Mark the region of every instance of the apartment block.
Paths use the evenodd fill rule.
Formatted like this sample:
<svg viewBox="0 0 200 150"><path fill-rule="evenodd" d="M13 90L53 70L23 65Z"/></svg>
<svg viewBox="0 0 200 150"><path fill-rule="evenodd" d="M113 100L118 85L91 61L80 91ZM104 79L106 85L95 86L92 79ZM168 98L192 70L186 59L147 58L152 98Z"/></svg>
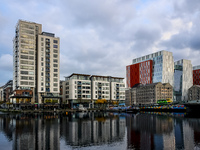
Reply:
<svg viewBox="0 0 200 150"><path fill-rule="evenodd" d="M37 69L38 67L37 76L37 85L38 99L38 103L45 103L51 101L53 101L57 103L59 102L60 84L60 61L59 56L60 52L59 43L59 38L54 36L56 35L52 33L43 32L38 36L38 40L37 59Z"/></svg>
<svg viewBox="0 0 200 150"><path fill-rule="evenodd" d="M82 104L86 107L94 107L96 101L104 99L105 100L109 103L114 102L124 102L125 98L125 85L123 82L123 78L114 77L108 76L90 75L84 74L79 74L73 73L73 74L67 77L65 77L65 82L63 82L63 94L62 98L64 103L68 103L71 107L79 105L77 104Z"/></svg>
<svg viewBox="0 0 200 150"><path fill-rule="evenodd" d="M173 86L174 82L174 61L172 53L167 51L161 50L163 51L161 51L144 56L137 58L133 59L132 64L132 65L126 67L127 84L129 88L133 87L136 84L140 83L145 84L161 82L162 83L171 83L169 84Z"/></svg>
<svg viewBox="0 0 200 150"><path fill-rule="evenodd" d="M15 35L13 42L13 90L32 90L33 93L31 99L31 103L40 103L38 104L44 103L46 98L48 99L48 102L54 100L58 103L59 96L57 96L59 93L59 63L59 38L55 37L53 33L42 32L42 25L37 23L19 20L16 26ZM19 95L17 98L13 93L12 98L15 99L15 98L19 99ZM23 95L21 95L22 100L27 98Z"/></svg>
<svg viewBox="0 0 200 150"><path fill-rule="evenodd" d="M196 66L194 66L193 69L193 85L200 85L200 65Z"/></svg>
<svg viewBox="0 0 200 150"><path fill-rule="evenodd" d="M157 82L159 83L145 84L147 85L142 84L138 84L134 86L134 87L127 90L126 93L128 93L128 95L126 95L126 101L125 99L126 104L132 104L130 105L137 104L156 104L158 100L167 99L173 99L173 88L169 83L165 83Z"/></svg>
<svg viewBox="0 0 200 150"><path fill-rule="evenodd" d="M174 66L174 101L184 101L188 100L188 90L193 84L193 74L191 61L189 60L181 59L183 60L176 61L174 64L175 68Z"/></svg>

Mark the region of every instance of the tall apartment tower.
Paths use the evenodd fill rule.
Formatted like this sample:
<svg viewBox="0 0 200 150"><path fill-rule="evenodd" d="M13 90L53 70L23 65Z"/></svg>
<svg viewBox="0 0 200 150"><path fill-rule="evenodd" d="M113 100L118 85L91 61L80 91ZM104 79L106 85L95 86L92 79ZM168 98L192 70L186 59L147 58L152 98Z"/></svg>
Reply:
<svg viewBox="0 0 200 150"><path fill-rule="evenodd" d="M37 60L37 69L38 67L37 76L37 83L38 101L39 103L43 103L50 100L53 100L58 102L58 99L60 91L60 76L59 78L60 72L60 64L59 53L60 55L59 48L59 38L54 35L55 34L44 32L42 32L38 37L38 41Z"/></svg>
<svg viewBox="0 0 200 150"><path fill-rule="evenodd" d="M169 84L173 86L174 82L174 63L173 54L170 52L162 50L163 51L161 51L144 56L137 58L133 59L132 64L132 65L126 67L127 84L129 88L133 87L136 84L140 83L145 84L161 82L162 83L171 83Z"/></svg>
<svg viewBox="0 0 200 150"><path fill-rule="evenodd" d="M13 90L20 89L31 89L35 94L36 83L36 79L37 69L36 64L37 56L36 58L37 50L37 43L38 35L41 34L42 29L42 25L32 22L30 22L19 20L16 26L15 37L13 41L13 46L14 44L13 51L13 65L14 63L13 70ZM34 94L31 101L35 100Z"/></svg>
<svg viewBox="0 0 200 150"><path fill-rule="evenodd" d="M183 101L188 100L188 91L191 86L192 88L193 82L193 80L192 65L190 60L181 59L183 60L176 61L174 64L174 100L177 101Z"/></svg>
<svg viewBox="0 0 200 150"><path fill-rule="evenodd" d="M36 23L19 20L16 26L15 37L13 41L13 46L14 44L13 51L13 90L28 90L26 89L32 90L33 95L28 95L31 96L31 102L35 102L42 103L40 93L46 92L53 93L59 93L59 38L54 38L54 34L42 32L42 25ZM23 94L19 97L14 96L14 98L23 99L27 94L26 92L22 92ZM43 82L41 81L43 77ZM47 58L49 55L49 59Z"/></svg>

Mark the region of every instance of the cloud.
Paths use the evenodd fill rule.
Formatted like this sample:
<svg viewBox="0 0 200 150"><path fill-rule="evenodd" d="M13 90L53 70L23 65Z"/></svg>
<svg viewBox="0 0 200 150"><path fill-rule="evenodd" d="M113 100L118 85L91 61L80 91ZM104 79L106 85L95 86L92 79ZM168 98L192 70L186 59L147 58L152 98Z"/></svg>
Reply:
<svg viewBox="0 0 200 150"><path fill-rule="evenodd" d="M5 0L0 1L0 26L2 30L0 32L0 51L1 61L7 61L7 63L2 63L0 67L1 71L5 71L12 75L12 47L12 38L14 37L15 25L19 19L36 22L43 25L43 31L51 32L60 38L60 67L61 79L73 73L79 73L105 75L125 77L125 66L130 65L134 58L149 54L164 49L173 52L175 60L183 58L192 60L193 65L199 65L198 59L200 47L198 39L200 39L200 28L199 15L200 3L196 0L192 1L186 0L181 0L177 1L171 0L111 0L107 1L97 0L86 0L82 1L78 0L60 0L56 1L50 0L49 1L43 0L23 0L19 1ZM9 79L5 76L1 80L5 82ZM3 60L7 56L10 60Z"/></svg>

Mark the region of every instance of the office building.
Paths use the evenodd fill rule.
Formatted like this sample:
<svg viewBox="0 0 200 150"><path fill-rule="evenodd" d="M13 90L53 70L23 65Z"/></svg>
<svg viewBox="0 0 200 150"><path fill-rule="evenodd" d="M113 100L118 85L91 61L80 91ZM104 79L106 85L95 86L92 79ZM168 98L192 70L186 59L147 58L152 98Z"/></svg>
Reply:
<svg viewBox="0 0 200 150"><path fill-rule="evenodd" d="M16 97L13 93L12 98L17 102L20 98L24 99L30 99L28 102L37 103L41 103L45 102L45 98L50 98L49 102L53 100L58 98L57 94L59 94L59 38L56 38L53 33L42 32L42 25L37 23L19 20L16 26L15 36L13 42L13 90L22 90L23 95ZM26 90L31 90L33 94L32 95L31 100L30 98L30 94L27 98ZM21 100L22 103L25 100Z"/></svg>
<svg viewBox="0 0 200 150"><path fill-rule="evenodd" d="M193 85L200 85L200 65L196 66L194 66L193 69Z"/></svg>
<svg viewBox="0 0 200 150"><path fill-rule="evenodd" d="M65 82L63 82L63 94L62 98L64 103L66 103L70 105L70 107L77 106L78 104L82 104L86 107L94 107L95 103L99 100L106 100L106 102L111 104L112 103L118 104L119 103L124 103L125 99L125 85L123 82L123 78L107 76L91 75L83 74L79 74L73 73L73 74L67 77L65 77Z"/></svg>
<svg viewBox="0 0 200 150"><path fill-rule="evenodd" d="M174 101L184 101L188 100L188 89L193 85L193 81L192 66L191 61L189 60L181 59L183 60L176 61L174 64Z"/></svg>
<svg viewBox="0 0 200 150"><path fill-rule="evenodd" d="M160 81L159 83L145 84L147 85L142 84L138 84L134 86L134 87L127 90L126 93L128 93L128 95L126 95L126 99L125 100L126 104L132 104L130 105L137 104L156 104L158 100L167 99L173 99L173 87L168 83L163 83L163 85Z"/></svg>
<svg viewBox="0 0 200 150"><path fill-rule="evenodd" d="M161 51L144 56L137 58L133 59L132 63L133 64L126 67L127 85L130 88L139 83L143 84L158 83L156 82L167 83L171 83L169 84L173 86L174 82L174 61L172 53L167 51L161 50L163 51Z"/></svg>

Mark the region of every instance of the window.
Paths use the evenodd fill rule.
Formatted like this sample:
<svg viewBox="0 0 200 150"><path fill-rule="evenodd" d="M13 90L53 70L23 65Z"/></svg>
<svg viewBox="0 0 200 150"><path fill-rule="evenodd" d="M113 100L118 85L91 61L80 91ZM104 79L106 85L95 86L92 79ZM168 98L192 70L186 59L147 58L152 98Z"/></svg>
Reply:
<svg viewBox="0 0 200 150"><path fill-rule="evenodd" d="M21 71L21 74L28 74L28 71Z"/></svg>
<svg viewBox="0 0 200 150"><path fill-rule="evenodd" d="M28 80L28 77L26 76L21 76L21 80Z"/></svg>
<svg viewBox="0 0 200 150"><path fill-rule="evenodd" d="M54 77L58 77L58 74L54 74Z"/></svg>
<svg viewBox="0 0 200 150"><path fill-rule="evenodd" d="M42 36L41 41L43 41L43 37Z"/></svg>
<svg viewBox="0 0 200 150"><path fill-rule="evenodd" d="M34 77L29 77L29 80L34 80Z"/></svg>
<svg viewBox="0 0 200 150"><path fill-rule="evenodd" d="M56 63L59 61L56 59L54 59L53 62Z"/></svg>
<svg viewBox="0 0 200 150"><path fill-rule="evenodd" d="M56 82L59 80L56 78L55 77L53 81Z"/></svg>
<svg viewBox="0 0 200 150"><path fill-rule="evenodd" d="M53 51L54 53L58 53L58 50L54 49Z"/></svg>
<svg viewBox="0 0 200 150"><path fill-rule="evenodd" d="M21 81L21 85L28 85L28 82L26 81Z"/></svg>
<svg viewBox="0 0 200 150"><path fill-rule="evenodd" d="M58 69L54 69L54 72L58 72Z"/></svg>
<svg viewBox="0 0 200 150"><path fill-rule="evenodd" d="M58 88L53 88L53 91L58 91Z"/></svg>
<svg viewBox="0 0 200 150"><path fill-rule="evenodd" d="M57 44L59 42L56 40L52 40L54 41L52 42Z"/></svg>
<svg viewBox="0 0 200 150"><path fill-rule="evenodd" d="M30 61L31 60L34 60L34 56L29 56Z"/></svg>
<svg viewBox="0 0 200 150"><path fill-rule="evenodd" d="M52 85L57 86L58 86L58 83L55 83Z"/></svg>
<svg viewBox="0 0 200 150"><path fill-rule="evenodd" d="M53 57L56 58L59 56L56 54L54 54Z"/></svg>
<svg viewBox="0 0 200 150"><path fill-rule="evenodd" d="M53 64L53 67L58 67L58 64Z"/></svg>
<svg viewBox="0 0 200 150"><path fill-rule="evenodd" d="M21 55L21 58L24 59L28 59L28 56L26 55Z"/></svg>
<svg viewBox="0 0 200 150"><path fill-rule="evenodd" d="M58 45L53 45L53 48L58 48Z"/></svg>

